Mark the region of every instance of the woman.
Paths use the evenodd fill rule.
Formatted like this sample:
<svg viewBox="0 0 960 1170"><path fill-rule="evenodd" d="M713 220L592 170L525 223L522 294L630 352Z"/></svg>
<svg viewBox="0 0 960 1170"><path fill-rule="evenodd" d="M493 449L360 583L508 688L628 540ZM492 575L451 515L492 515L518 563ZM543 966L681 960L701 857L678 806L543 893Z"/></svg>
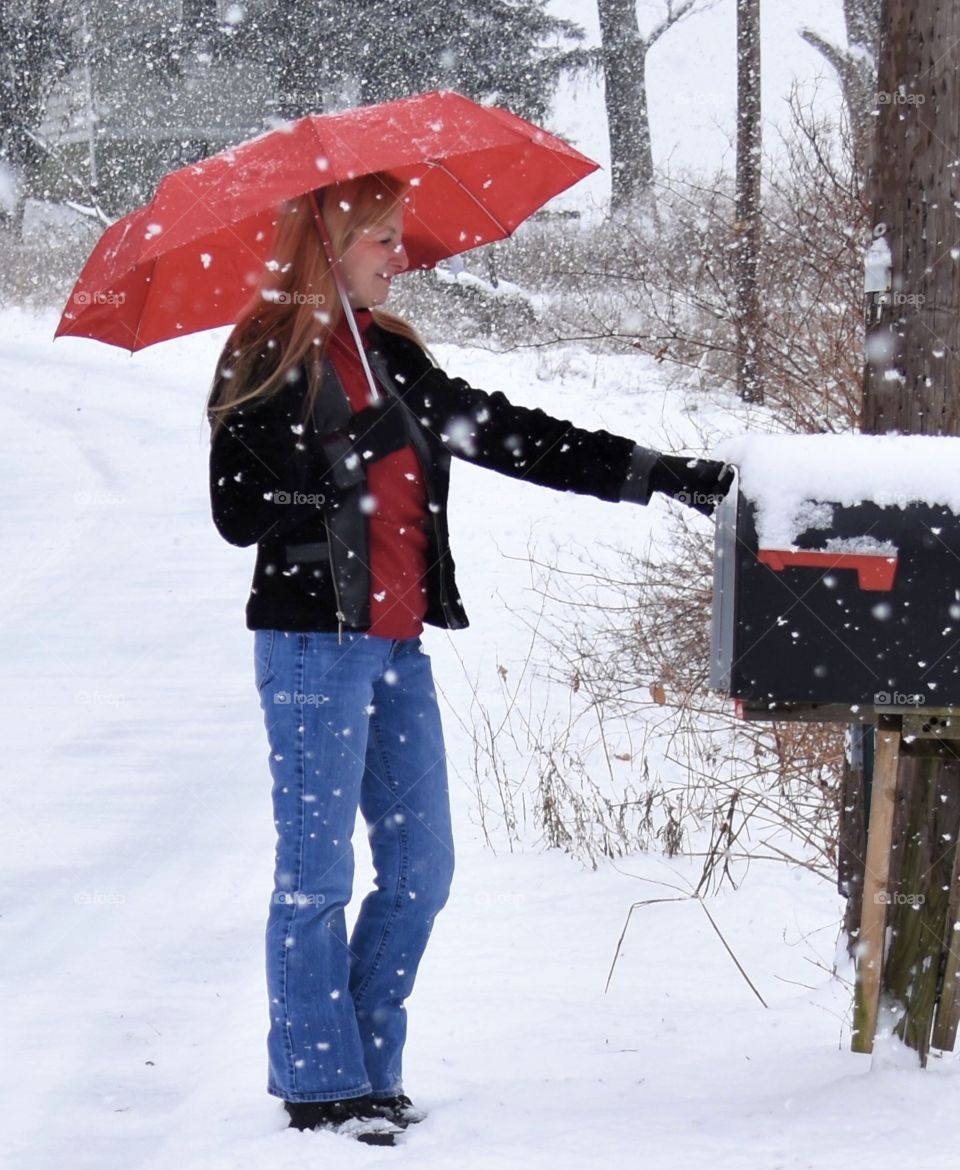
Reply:
<svg viewBox="0 0 960 1170"><path fill-rule="evenodd" d="M277 840L275 882L266 935L270 1011L268 1092L283 1099L292 1127L336 1128L371 1143L390 1144L401 1129L422 1117L403 1092L401 1065L408 997L436 915L447 899L454 863L443 739L429 661L418 638L425 623L453 630L467 625L448 544L446 503L451 455L551 488L646 504L652 491L666 491L708 513L729 485L729 471L719 463L663 456L603 431L589 432L448 377L432 363L412 326L381 309L393 278L407 266L402 240L404 186L386 173L322 189L292 202L281 215L273 259L257 297L225 347L210 396L212 510L217 529L231 544L258 546L246 625L255 632L256 681L267 726ZM344 912L353 884L352 832L358 807L366 821L376 876L348 940Z"/></svg>

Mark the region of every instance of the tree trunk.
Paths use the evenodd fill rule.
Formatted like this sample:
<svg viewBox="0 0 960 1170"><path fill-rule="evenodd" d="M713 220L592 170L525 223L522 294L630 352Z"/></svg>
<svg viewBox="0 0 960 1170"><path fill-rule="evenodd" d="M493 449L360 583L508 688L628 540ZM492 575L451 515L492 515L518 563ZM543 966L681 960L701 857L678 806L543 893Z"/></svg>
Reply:
<svg viewBox="0 0 960 1170"><path fill-rule="evenodd" d="M760 15L759 0L737 0L738 92L736 181L737 281L737 382L739 396L746 402L763 402L763 391L758 350L760 327L758 269L762 235L761 211L761 124Z"/></svg>
<svg viewBox="0 0 960 1170"><path fill-rule="evenodd" d="M876 80L880 22L880 0L843 0L847 48L842 49L811 29L801 29L800 35L823 55L837 74L849 120L856 173L861 182L866 173L871 144L873 139L877 84Z"/></svg>
<svg viewBox="0 0 960 1170"><path fill-rule="evenodd" d="M611 158L612 197L611 206L614 212L625 209L650 192L653 181L653 166L646 93L645 67L648 45L640 34L637 19L635 0L598 0L600 22L605 98Z"/></svg>

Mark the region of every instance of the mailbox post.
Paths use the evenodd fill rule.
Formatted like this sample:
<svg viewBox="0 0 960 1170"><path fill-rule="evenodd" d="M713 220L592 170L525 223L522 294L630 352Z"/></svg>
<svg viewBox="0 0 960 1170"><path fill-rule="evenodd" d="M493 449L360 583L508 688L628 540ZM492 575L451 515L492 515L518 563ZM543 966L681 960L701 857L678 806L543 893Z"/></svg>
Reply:
<svg viewBox="0 0 960 1170"><path fill-rule="evenodd" d="M871 1052L878 1015L888 912L905 882L926 882L930 893L916 908L916 927L942 945L934 963L904 968L899 986L921 1001L910 1038L924 1062L932 1030L935 1045L953 1048L960 1012L956 922L960 914L960 795L938 796L931 778L946 757L960 782L960 437L834 435L804 436L769 435L727 440L717 452L739 468L738 483L717 511L710 683L735 700L739 715L750 720L809 720L868 723L877 726L877 748L871 795L860 930L853 1048ZM898 777L905 769L914 785L929 788L929 839L913 841L890 858L898 804Z"/></svg>

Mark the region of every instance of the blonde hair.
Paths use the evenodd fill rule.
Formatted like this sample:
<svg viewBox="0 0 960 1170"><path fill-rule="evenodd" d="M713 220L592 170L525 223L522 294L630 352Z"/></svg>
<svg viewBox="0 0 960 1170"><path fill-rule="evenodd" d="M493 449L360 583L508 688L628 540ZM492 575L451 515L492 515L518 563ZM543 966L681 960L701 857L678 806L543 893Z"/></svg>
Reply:
<svg viewBox="0 0 960 1170"><path fill-rule="evenodd" d="M207 403L208 418L214 426L233 408L269 397L281 389L294 369L307 360L309 384L305 405L305 417L311 413L320 385L318 370L329 339L343 315L343 307L315 216L314 196L321 211L335 256L343 256L359 233L383 222L403 199L407 185L385 171L328 186L291 200L281 209L272 254L255 293L238 320L226 346ZM391 313L375 308L372 318L382 327L423 345L413 326Z"/></svg>

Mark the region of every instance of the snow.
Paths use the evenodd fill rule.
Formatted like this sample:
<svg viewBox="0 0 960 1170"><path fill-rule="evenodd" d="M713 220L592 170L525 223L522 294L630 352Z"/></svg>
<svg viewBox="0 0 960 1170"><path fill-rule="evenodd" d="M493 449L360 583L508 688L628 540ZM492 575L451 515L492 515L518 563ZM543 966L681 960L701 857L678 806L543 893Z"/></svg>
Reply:
<svg viewBox="0 0 960 1170"><path fill-rule="evenodd" d="M675 505L659 499L648 509L553 493L456 463L450 524L471 629L427 632L448 737L458 861L452 900L438 920L411 1005L405 1088L431 1115L393 1151L378 1151L329 1134L287 1131L279 1104L265 1093L266 1010L262 949L274 851L265 738L252 677L252 637L242 623L254 553L224 545L209 521L203 400L224 333L188 337L134 355L73 338L51 343L56 315L0 314L6 497L0 527L8 571L3 575L5 760L0 873L4 943L0 1160L21 1170L301 1170L325 1165L487 1168L653 1170L839 1170L861 1162L891 1170L922 1157L931 1168L952 1166L959 1137L957 1059L947 1054L922 1074L895 1044L883 1043L875 1060L849 1053L850 967L831 977L841 904L831 885L803 868L754 862L741 887L710 899L709 911L769 1007L753 997L698 905L686 898L636 909L607 993L603 989L632 902L688 894L700 875L697 860L638 854L589 872L558 853L491 851L476 820L469 719L474 687L492 703L503 666L513 680L524 670L532 596L525 556L550 542L589 548L603 565L611 542L644 548ZM695 449L696 427L730 429L719 399L665 389L652 362L569 350L505 356L439 346L444 367L528 404L652 443ZM358 897L371 878L358 831Z"/></svg>
<svg viewBox="0 0 960 1170"><path fill-rule="evenodd" d="M844 538L832 537L825 542L825 549L830 552L851 553L884 557L896 556L898 550L893 542L881 540L866 534L861 536Z"/></svg>
<svg viewBox="0 0 960 1170"><path fill-rule="evenodd" d="M905 435L866 435L853 433L821 435L772 435L750 434L726 438L715 446L714 456L737 465L741 494L757 505L757 533L761 548L789 549L803 530L829 517L823 512L810 513L814 503L853 505L869 500L881 506L905 507L910 502L944 505L960 513L960 476L956 475L960 453L960 439L952 437Z"/></svg>
<svg viewBox="0 0 960 1170"><path fill-rule="evenodd" d="M892 258L888 242L885 236L880 236L872 241L866 252L865 261L865 273L864 292L869 293L881 293L888 292L891 286Z"/></svg>

